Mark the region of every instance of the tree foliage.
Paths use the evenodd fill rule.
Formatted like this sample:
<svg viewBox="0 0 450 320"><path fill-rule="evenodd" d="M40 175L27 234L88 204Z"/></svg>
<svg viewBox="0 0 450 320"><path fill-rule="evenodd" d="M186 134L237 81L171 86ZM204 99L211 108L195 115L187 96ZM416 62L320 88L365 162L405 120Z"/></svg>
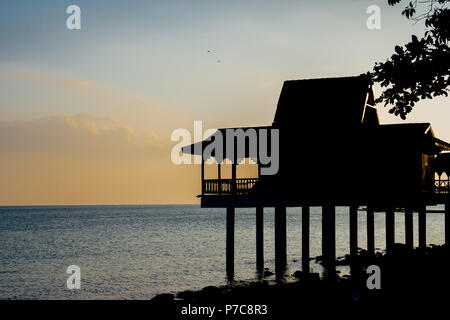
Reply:
<svg viewBox="0 0 450 320"><path fill-rule="evenodd" d="M402 13L406 18L416 21L424 21L426 31L422 38L413 35L411 41L405 45L395 47L395 52L386 62L376 63L372 75L374 81L379 83L386 88L377 101L393 107L388 111L404 119L420 99L431 99L435 96L448 96L448 88L450 84L450 50L449 46L450 36L450 0L418 0L409 2ZM403 0L388 0L388 4L393 6L399 4Z"/></svg>

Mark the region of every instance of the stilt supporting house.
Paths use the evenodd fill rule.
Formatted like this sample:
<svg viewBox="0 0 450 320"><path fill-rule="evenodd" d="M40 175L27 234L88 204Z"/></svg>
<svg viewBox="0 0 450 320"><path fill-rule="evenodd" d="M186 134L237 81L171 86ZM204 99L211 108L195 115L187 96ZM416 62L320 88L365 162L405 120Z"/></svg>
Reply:
<svg viewBox="0 0 450 320"><path fill-rule="evenodd" d="M447 202L445 205L445 228L445 244L448 246L446 247L450 247L450 202Z"/></svg>
<svg viewBox="0 0 450 320"><path fill-rule="evenodd" d="M322 207L322 255L324 263L326 274L333 276L335 275L335 261L336 257L335 234L335 206L333 205L327 204Z"/></svg>
<svg viewBox="0 0 450 320"><path fill-rule="evenodd" d="M305 273L309 273L310 267L310 262L309 264L310 256L310 207L308 206L302 206L302 271Z"/></svg>
<svg viewBox="0 0 450 320"><path fill-rule="evenodd" d="M358 227L357 229L358 223L357 215L358 213L358 206L354 205L352 205L351 207L350 205L349 215L350 237L350 254L352 258L356 257L357 253L358 243Z"/></svg>
<svg viewBox="0 0 450 320"><path fill-rule="evenodd" d="M375 251L375 247L374 226L374 209L372 206L368 206L367 209L367 216L366 214L367 220L367 250L370 255L374 255Z"/></svg>
<svg viewBox="0 0 450 320"><path fill-rule="evenodd" d="M258 206L257 208L256 206L256 267L257 271L261 274L264 270L264 221L263 223L264 215L264 210L262 206Z"/></svg>
<svg viewBox="0 0 450 320"><path fill-rule="evenodd" d="M412 250L413 248L413 212L411 207L406 207L405 210L405 245L408 250Z"/></svg>
<svg viewBox="0 0 450 320"><path fill-rule="evenodd" d="M280 206L275 207L275 274L279 277L283 275L286 266L287 260L286 244L287 239L286 238L286 207Z"/></svg>
<svg viewBox="0 0 450 320"><path fill-rule="evenodd" d="M326 274L334 276L336 261L336 206L349 206L349 238L350 256L356 257L358 247L358 208L367 206L367 250L370 255L375 255L375 212L385 211L386 250L389 254L393 252L395 241L395 211L405 211L405 244L408 249L414 249L413 211L418 211L418 229L419 247L426 248L426 206L445 205L445 242L450 248L450 144L436 137L429 123L380 124L371 79L365 75L352 77L310 79L286 81L283 85L272 125L237 128L221 128L203 140L182 148L183 153L201 156L201 208L226 208L226 272L230 282L234 277L235 208L256 208L256 268L259 274L264 274L264 208L275 208L275 272L278 277L283 277L287 264L286 207L301 208L302 269L306 274L310 269L310 207L322 207L322 256ZM237 177L237 166L245 159L250 159L258 165L258 174L252 177ZM218 165L216 178L205 178L205 161L213 157ZM231 161L231 176L220 170L225 160ZM387 159L394 159L402 166L394 166ZM331 103L327 97L337 97Z"/></svg>
<svg viewBox="0 0 450 320"><path fill-rule="evenodd" d="M228 281L232 281L234 277L234 245L235 223L235 207L227 207L226 226L226 270Z"/></svg>
<svg viewBox="0 0 450 320"><path fill-rule="evenodd" d="M420 206L419 210L418 219L418 229L419 247L421 248L425 248L426 246L426 206Z"/></svg>
<svg viewBox="0 0 450 320"><path fill-rule="evenodd" d="M394 208L391 207L386 210L386 217L385 215L386 223L386 251L388 254L392 253L393 247L394 247L395 237L395 215Z"/></svg>

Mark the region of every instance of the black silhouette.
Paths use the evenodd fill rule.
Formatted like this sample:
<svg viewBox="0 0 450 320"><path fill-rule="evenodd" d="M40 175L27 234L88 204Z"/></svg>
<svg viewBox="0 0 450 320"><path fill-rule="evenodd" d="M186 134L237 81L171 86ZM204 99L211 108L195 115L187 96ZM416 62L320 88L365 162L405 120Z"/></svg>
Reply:
<svg viewBox="0 0 450 320"><path fill-rule="evenodd" d="M450 0L433 0L417 1L410 1L402 14L415 21L424 20L427 29L424 36L420 40L413 34L412 40L403 47L395 46L395 52L390 59L383 63L375 64L373 75L375 81L380 83L383 87L387 87L379 98L377 102L383 102L392 106L389 112L399 115L403 120L420 99L430 99L435 96L448 96L448 87L450 83L450 50L449 46L450 36ZM387 0L391 6L399 3L403 0ZM417 14L419 5L425 6L425 12Z"/></svg>

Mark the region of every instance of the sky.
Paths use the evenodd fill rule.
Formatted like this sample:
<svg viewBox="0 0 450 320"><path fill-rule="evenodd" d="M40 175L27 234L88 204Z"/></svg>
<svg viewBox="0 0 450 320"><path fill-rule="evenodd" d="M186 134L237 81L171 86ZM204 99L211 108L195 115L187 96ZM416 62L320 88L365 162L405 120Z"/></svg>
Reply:
<svg viewBox="0 0 450 320"><path fill-rule="evenodd" d="M394 45L406 43L414 33L420 37L424 31L423 23L414 24L400 15L402 7L388 7L385 0L322 0L318 1L284 0L271 1L257 0L188 0L118 1L110 0L68 1L58 0L22 1L2 0L0 4L0 205L137 204L198 203L196 196L200 191L200 169L198 165L174 165L170 158L171 150L176 143L170 140L171 133L178 128L193 130L193 120L202 120L204 128L271 125L283 80L358 75L372 69L375 62L385 61L393 52ZM449 97L419 102L406 122L431 122L436 136L450 142ZM74 4L81 8L81 30L68 30L66 7ZM381 7L381 30L369 30L366 25L369 15L366 11L371 4ZM380 120L384 123L403 122L400 118L390 115L387 108L379 106ZM382 88L375 87L376 95Z"/></svg>

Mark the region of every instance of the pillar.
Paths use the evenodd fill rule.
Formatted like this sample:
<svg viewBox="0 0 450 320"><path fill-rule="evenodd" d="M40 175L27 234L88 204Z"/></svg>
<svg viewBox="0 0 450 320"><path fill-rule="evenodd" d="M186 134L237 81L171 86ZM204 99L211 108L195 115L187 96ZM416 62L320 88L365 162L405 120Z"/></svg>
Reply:
<svg viewBox="0 0 450 320"><path fill-rule="evenodd" d="M445 205L445 244L448 246L446 247L450 247L450 202L447 202Z"/></svg>
<svg viewBox="0 0 450 320"><path fill-rule="evenodd" d="M309 236L310 230L310 207L308 206L303 206L302 209L302 271L305 273L309 273L310 267L309 268L310 256L310 234Z"/></svg>
<svg viewBox="0 0 450 320"><path fill-rule="evenodd" d="M350 233L350 253L351 257L356 257L357 253L358 241L357 242L358 237L357 220L357 213L358 207L357 205L353 205L351 206L350 207L349 217Z"/></svg>
<svg viewBox="0 0 450 320"><path fill-rule="evenodd" d="M235 220L235 207L227 207L226 228L226 271L228 280L232 282L234 275L234 242Z"/></svg>
<svg viewBox="0 0 450 320"><path fill-rule="evenodd" d="M392 253L393 248L395 240L395 215L394 208L388 208L386 211L386 218L385 216L386 222L386 252L388 253Z"/></svg>
<svg viewBox="0 0 450 320"><path fill-rule="evenodd" d="M234 160L232 164L232 183L231 190L233 195L236 195L237 191L236 178L236 160Z"/></svg>
<svg viewBox="0 0 450 320"><path fill-rule="evenodd" d="M220 196L222 192L221 187L222 189L221 176L221 163L218 163L218 193Z"/></svg>
<svg viewBox="0 0 450 320"><path fill-rule="evenodd" d="M335 206L327 204L322 207L322 254L327 275L328 274L334 276L335 274L335 261L336 257L335 250Z"/></svg>
<svg viewBox="0 0 450 320"><path fill-rule="evenodd" d="M406 206L405 211L405 245L407 249L412 250L414 246L413 245L413 213L412 208Z"/></svg>
<svg viewBox="0 0 450 320"><path fill-rule="evenodd" d="M204 195L205 193L205 165L204 160L202 155L201 170L201 194Z"/></svg>
<svg viewBox="0 0 450 320"><path fill-rule="evenodd" d="M275 272L277 277L283 276L287 261L286 246L286 207L280 207L275 207Z"/></svg>
<svg viewBox="0 0 450 320"><path fill-rule="evenodd" d="M259 206L261 207L256 207L256 267L258 272L263 272L264 268L264 247L263 238L264 240L263 233L264 235L263 228L263 207Z"/></svg>
<svg viewBox="0 0 450 320"><path fill-rule="evenodd" d="M370 206L367 206L367 250L370 255L374 255L375 251L375 246L374 225L374 207Z"/></svg>
<svg viewBox="0 0 450 320"><path fill-rule="evenodd" d="M426 246L426 206L420 206L419 211L418 218L419 230L418 229L419 246L421 248L425 248Z"/></svg>

